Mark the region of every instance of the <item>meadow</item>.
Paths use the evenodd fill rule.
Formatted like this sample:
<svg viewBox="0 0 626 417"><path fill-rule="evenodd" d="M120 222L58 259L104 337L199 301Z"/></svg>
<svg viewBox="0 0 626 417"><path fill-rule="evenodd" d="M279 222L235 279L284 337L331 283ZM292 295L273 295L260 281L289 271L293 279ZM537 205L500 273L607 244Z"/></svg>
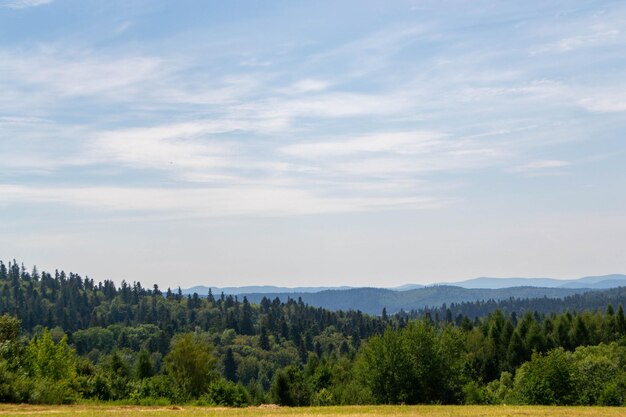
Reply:
<svg viewBox="0 0 626 417"><path fill-rule="evenodd" d="M295 416L300 417L345 416L356 417L379 416L401 417L405 416L434 417L517 417L529 416L552 417L599 417L626 416L626 409L613 407L576 407L534 406L348 406L326 407L302 407L298 408L267 406L239 408L204 407L182 406L158 407L124 406L103 406L81 405L58 406L13 405L2 404L0 408L0 416L46 416L63 417L67 416L78 417L125 417L136 416L149 417L153 416L170 417L212 416L217 417L286 417Z"/></svg>

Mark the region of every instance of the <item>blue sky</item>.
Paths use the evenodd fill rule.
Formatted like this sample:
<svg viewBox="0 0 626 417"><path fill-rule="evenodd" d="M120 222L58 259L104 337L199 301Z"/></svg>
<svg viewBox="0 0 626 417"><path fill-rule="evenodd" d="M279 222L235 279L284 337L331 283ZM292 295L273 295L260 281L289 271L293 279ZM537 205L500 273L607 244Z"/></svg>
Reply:
<svg viewBox="0 0 626 417"><path fill-rule="evenodd" d="M389 2L128 1L0 0L0 258L85 273L96 279L135 280L164 286L273 284L278 285L359 285L378 286L458 280L478 276L548 276L560 278L626 271L626 3L619 1L405 1Z"/></svg>

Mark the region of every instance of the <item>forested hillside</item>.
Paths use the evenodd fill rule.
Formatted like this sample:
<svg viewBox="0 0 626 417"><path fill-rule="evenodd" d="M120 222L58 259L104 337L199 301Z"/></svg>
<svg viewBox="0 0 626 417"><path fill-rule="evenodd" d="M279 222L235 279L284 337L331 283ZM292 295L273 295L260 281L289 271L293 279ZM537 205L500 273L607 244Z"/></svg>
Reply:
<svg viewBox="0 0 626 417"><path fill-rule="evenodd" d="M125 326L146 325L155 325L170 338L175 333L197 330L219 332L229 329L244 335L252 335L262 331L293 338L299 334L315 336L330 326L347 335L364 338L382 330L385 326L380 319L357 311L337 312L306 306L303 302L293 300L283 303L276 299L263 298L253 307L245 297L241 298L230 296L207 294L202 297L197 294L184 296L179 289L162 291L155 285L146 289L140 282L128 283L123 280L118 288L109 280L96 283L90 278L57 270L54 274L39 271L35 268L30 272L15 262L5 264L0 261L0 312L16 316L21 320L23 328L29 332L38 327L60 327L69 332L96 326L103 327L118 324Z"/></svg>
<svg viewBox="0 0 626 417"><path fill-rule="evenodd" d="M620 287L606 290L595 290L563 297L551 298L546 296L519 298L512 297L500 300L491 299L456 303L444 303L439 306L414 309L400 313L402 317L417 318L427 315L434 317L445 317L448 313L454 317L482 317L497 310L501 310L510 314L521 315L528 311L544 314L567 312L574 312L602 310L609 304L615 305L626 304L626 287Z"/></svg>
<svg viewBox="0 0 626 417"><path fill-rule="evenodd" d="M462 313L456 306L406 315L371 316L357 311L332 311L308 306L301 300L262 299L258 304L228 296L208 294L204 297L123 282L118 288L110 280L99 283L72 273L30 271L14 262L0 263L0 346L0 401L44 403L72 402L90 400L143 404L164 403L186 403L240 405L273 402L285 405L380 403L469 403L624 404L626 397L626 321L621 304L607 305L598 310L573 309L561 314L530 311L517 315L498 309L477 318Z"/></svg>
<svg viewBox="0 0 626 417"><path fill-rule="evenodd" d="M279 293L269 294L255 293L243 294L252 302L260 302L263 297L276 298L286 302L289 298L301 299L308 304L332 310L358 310L370 314L379 315L384 307L389 313L394 313L404 310L418 309L428 307L437 307L443 304L470 302L478 300L504 300L512 298L560 298L571 295L590 291L589 289L573 288L558 288L518 287L495 289L468 289L456 286L441 285L400 291L378 288L358 288L342 290L326 290L314 293Z"/></svg>

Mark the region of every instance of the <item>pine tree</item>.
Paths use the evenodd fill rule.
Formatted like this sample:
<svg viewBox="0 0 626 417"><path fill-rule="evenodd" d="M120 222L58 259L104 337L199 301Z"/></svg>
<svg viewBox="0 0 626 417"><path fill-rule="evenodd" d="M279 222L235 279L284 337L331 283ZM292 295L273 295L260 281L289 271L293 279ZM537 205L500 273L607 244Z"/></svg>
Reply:
<svg viewBox="0 0 626 417"><path fill-rule="evenodd" d="M244 296L243 300L242 315L239 328L242 335L254 335L254 327L252 321L252 309L246 297Z"/></svg>
<svg viewBox="0 0 626 417"><path fill-rule="evenodd" d="M588 345L589 341L589 332L587 327L582 317L578 315L575 320L573 334L573 340L575 347Z"/></svg>
<svg viewBox="0 0 626 417"><path fill-rule="evenodd" d="M261 349L266 350L266 351L271 349L269 338L266 331L265 327L261 327L261 329L259 339L259 345Z"/></svg>
<svg viewBox="0 0 626 417"><path fill-rule="evenodd" d="M626 320L623 308L621 304L619 304L616 316L617 329L620 335L622 335L626 334Z"/></svg>
<svg viewBox="0 0 626 417"><path fill-rule="evenodd" d="M238 382L237 366L232 349L228 348L225 355L224 362L224 377L228 380L234 382Z"/></svg>
<svg viewBox="0 0 626 417"><path fill-rule="evenodd" d="M507 351L507 368L510 370L514 370L523 362L529 358L525 350L523 342L518 332L516 330L512 335Z"/></svg>
<svg viewBox="0 0 626 417"><path fill-rule="evenodd" d="M154 370L152 362L150 357L150 353L146 350L142 349L138 356L138 357L135 369L135 373L138 379L144 379L150 377L154 375Z"/></svg>

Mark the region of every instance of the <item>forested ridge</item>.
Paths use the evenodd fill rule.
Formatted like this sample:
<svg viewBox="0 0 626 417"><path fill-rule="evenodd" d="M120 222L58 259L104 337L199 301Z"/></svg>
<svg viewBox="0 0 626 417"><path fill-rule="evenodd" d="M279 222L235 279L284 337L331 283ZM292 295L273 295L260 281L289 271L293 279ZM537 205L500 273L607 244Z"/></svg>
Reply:
<svg viewBox="0 0 626 417"><path fill-rule="evenodd" d="M0 264L0 382L0 401L50 403L92 400L146 404L161 403L186 403L240 405L273 402L286 405L377 403L514 403L623 405L626 398L626 321L622 306L623 290L612 290L605 305L602 297L581 295L562 300L551 312L544 299L532 310L534 300L465 303L395 315L370 316L357 311L333 311L307 306L300 300L262 299L257 305L233 296L208 294L201 296L122 282L118 287L111 281L99 282L71 273L28 270L14 261Z"/></svg>
<svg viewBox="0 0 626 417"><path fill-rule="evenodd" d="M307 304L317 306L336 311L353 309L374 315L379 315L384 307L390 313L430 307L437 307L443 304L457 304L479 300L507 300L511 298L518 299L534 299L546 297L551 299L555 299L591 291L591 289L577 288L566 288L516 287L493 289L487 288L465 288L449 285L434 285L421 288L404 290L400 291L381 288L358 288L339 290L327 290L310 293L251 293L243 294L252 302L260 302L263 297L278 298L285 301L289 298L301 299Z"/></svg>
<svg viewBox="0 0 626 417"><path fill-rule="evenodd" d="M502 300L486 299L456 303L445 303L436 307L428 307L400 312L400 316L411 318L417 318L429 315L436 318L451 315L458 318L459 316L482 317L497 310L510 314L520 315L528 311L544 314L567 312L573 313L588 310L603 310L608 304L617 305L626 303L626 286L602 290L590 290L584 293L552 298L546 296L538 297L511 297Z"/></svg>

